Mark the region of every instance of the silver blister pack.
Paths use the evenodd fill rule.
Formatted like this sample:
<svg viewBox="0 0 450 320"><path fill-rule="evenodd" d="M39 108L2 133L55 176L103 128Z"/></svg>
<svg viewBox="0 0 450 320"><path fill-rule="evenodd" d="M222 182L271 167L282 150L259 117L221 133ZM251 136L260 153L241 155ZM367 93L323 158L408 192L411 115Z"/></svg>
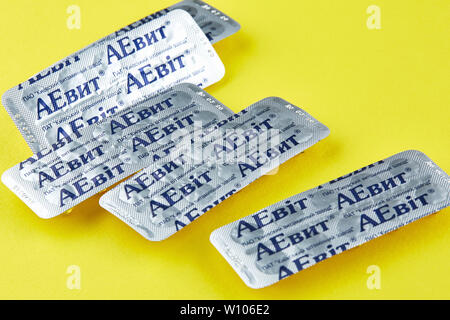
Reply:
<svg viewBox="0 0 450 320"><path fill-rule="evenodd" d="M261 288L270 285L328 258L390 232L416 220L449 206L450 177L423 153L411 150L400 153L329 182L325 184L272 205L258 212L215 230L211 235L210 240L247 285L252 288Z"/></svg>
<svg viewBox="0 0 450 320"><path fill-rule="evenodd" d="M224 74L224 66L206 36L188 13L183 10L175 10L169 13L130 30L120 36L111 35L79 51L21 84L7 91L2 97L2 103L15 123L17 127L34 153L71 134L77 134L80 129L97 122L168 88L182 82L192 83L201 87L206 87L220 80Z"/></svg>
<svg viewBox="0 0 450 320"><path fill-rule="evenodd" d="M191 139L192 145L184 144L187 148L178 148L176 154L171 155L171 161L164 160L153 164L100 197L100 205L118 217L150 241L164 240L192 222L212 208L260 177L329 135L329 129L302 110L279 98L265 98L228 119L219 123L217 127L203 131Z"/></svg>
<svg viewBox="0 0 450 320"><path fill-rule="evenodd" d="M121 111L114 115L82 129L75 135L67 137L55 143L8 170L2 176L2 182L41 218L51 218L64 212L97 193L143 168L169 155L183 137L195 131L197 126L206 128L213 127L220 121L229 117L234 113L198 87L191 84L180 84L156 96L147 99L139 104Z"/></svg>

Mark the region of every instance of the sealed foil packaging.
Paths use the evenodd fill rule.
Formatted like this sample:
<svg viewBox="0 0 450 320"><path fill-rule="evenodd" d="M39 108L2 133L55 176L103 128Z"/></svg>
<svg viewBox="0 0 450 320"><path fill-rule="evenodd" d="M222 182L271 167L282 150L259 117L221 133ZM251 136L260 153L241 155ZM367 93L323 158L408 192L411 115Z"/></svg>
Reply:
<svg viewBox="0 0 450 320"><path fill-rule="evenodd" d="M214 126L234 113L198 87L191 84L180 84L156 96L147 99L137 105L118 112L113 116L104 119L93 125L80 129L78 133L64 138L39 151L34 155L8 170L2 176L2 181L10 189L41 218L50 218L58 215L117 182L167 156L185 136L195 131L196 126L207 128Z"/></svg>
<svg viewBox="0 0 450 320"><path fill-rule="evenodd" d="M226 120L219 122L217 126L202 130L170 156L171 160L164 159L149 166L102 196L100 200L100 205L118 217L150 241L158 241L163 240L174 234L217 205L263 175L276 168L281 164L318 142L329 134L328 128L302 110L279 98L265 98Z"/></svg>
<svg viewBox="0 0 450 320"><path fill-rule="evenodd" d="M57 141L78 132L83 128L99 121L179 83L188 82L204 88L220 80L224 74L224 66L205 35L187 11L177 9L162 16L118 32L94 43L36 75L25 82L7 91L2 97L2 103L31 149L35 153Z"/></svg>
<svg viewBox="0 0 450 320"><path fill-rule="evenodd" d="M268 286L326 259L397 229L416 220L441 210L449 205L450 180L448 175L424 154L417 151L405 151L314 188L272 205L258 212L215 230L211 235L210 240L247 285L252 288L260 288Z"/></svg>

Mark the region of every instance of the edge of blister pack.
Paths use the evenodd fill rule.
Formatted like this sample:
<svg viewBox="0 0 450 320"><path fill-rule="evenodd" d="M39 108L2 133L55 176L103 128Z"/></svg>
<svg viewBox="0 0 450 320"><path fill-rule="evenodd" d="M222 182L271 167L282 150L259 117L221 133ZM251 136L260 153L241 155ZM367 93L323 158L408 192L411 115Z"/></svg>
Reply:
<svg viewBox="0 0 450 320"><path fill-rule="evenodd" d="M192 117L202 117L205 113L207 119L211 121L211 125L234 114L230 109L195 85L188 83L183 83L166 90L122 111L95 124L84 128L79 131L80 137L74 135L66 141L56 144L51 148L45 149L5 171L1 177L2 182L14 193L34 212L40 217L44 219L55 217L117 182L131 175L156 160L152 160L154 155L147 147L151 148L160 142L155 141L149 142L145 148L140 146L134 151L129 151L129 135L145 134L141 130L149 128L162 128L165 124L174 126L170 119L162 122L161 118L175 115L192 114ZM59 192L62 199L62 190L74 190L72 182L80 177L85 178L99 173L97 169L108 170L120 164L115 175L110 171L102 172L103 178L109 176L107 180L97 185L100 180L95 180L94 186L90 185L90 189L60 206L51 202L47 198ZM181 100L183 110L178 110L173 103L164 109L160 104L167 100L160 100L180 92L191 92L191 98L188 102ZM117 129L113 140L106 134L105 127L112 126L113 120ZM129 115L143 110L147 113L145 118L130 120ZM79 157L77 152L81 152L84 159L81 163L74 164L69 168L61 168ZM177 143L166 134L161 137L168 137L168 142L161 145L161 148L167 148ZM194 124L186 120L188 126L180 123L180 131L185 129L194 130ZM85 145L96 148L101 146L101 153L97 149L95 157L91 149L86 150ZM58 178L51 178L45 170L53 174L51 170L57 170ZM129 121L128 126L117 127L120 121L126 121L125 116ZM148 110L149 103L157 103L149 106L155 110L151 115ZM23 173L20 168L22 164L28 164ZM42 177L43 181L47 180L45 187L41 181L41 173L45 173ZM49 163L59 166L50 170ZM139 161L130 160L130 157L138 157ZM77 185L82 189L87 187L84 181L83 186ZM178 95L179 99L185 99L184 95ZM37 181L38 177L41 185L38 189ZM163 157L169 154L161 152ZM55 185L46 185L56 181ZM191 103L194 99L198 104ZM29 179L24 179L22 174ZM56 180L63 177L62 181Z"/></svg>
<svg viewBox="0 0 450 320"><path fill-rule="evenodd" d="M268 97L257 102L229 119L231 120L207 134L224 133L228 129L243 129L243 134L253 132L258 124L253 122L264 121L272 122L276 127L285 130L280 130L284 139L275 146L271 147L266 151L283 146L280 152L271 154L272 159L267 156L267 167L260 165L253 167L251 173L239 173L240 166L236 163L223 165L207 164L209 160L203 161L200 165L184 164L182 168L170 172L175 182L158 180L145 187L136 195L139 200L129 197L128 190L134 189L133 185L142 184L134 181L144 176L151 177L155 171L160 171L163 166L162 162L155 163L120 184L103 195L100 199L100 206L111 212L148 240L153 241L162 241L173 235L205 213L252 182L323 139L329 135L329 128L301 109L278 97ZM198 190L188 194L178 202L170 206L158 215L153 212L149 212L147 202L158 203L160 197L152 196L152 192L163 192L166 188L174 189L181 188L187 178L198 176L207 171L210 176L207 182L199 185ZM248 158L242 165L250 168L252 164ZM257 135L267 133L260 127ZM201 143L203 150L211 145ZM128 201L120 200L125 193ZM299 140L293 143L293 137ZM134 206L131 201L137 201Z"/></svg>
<svg viewBox="0 0 450 320"><path fill-rule="evenodd" d="M434 213L450 205L450 177L421 151L407 150L362 168L326 183L283 200L214 230L210 236L210 241L213 245L249 288L258 289L269 286L335 255L359 246L373 239L393 231L416 220ZM263 254L271 256L267 261L262 258ZM370 191L363 193L363 187ZM347 195L354 195L353 200ZM386 199L380 197L386 194Z"/></svg>

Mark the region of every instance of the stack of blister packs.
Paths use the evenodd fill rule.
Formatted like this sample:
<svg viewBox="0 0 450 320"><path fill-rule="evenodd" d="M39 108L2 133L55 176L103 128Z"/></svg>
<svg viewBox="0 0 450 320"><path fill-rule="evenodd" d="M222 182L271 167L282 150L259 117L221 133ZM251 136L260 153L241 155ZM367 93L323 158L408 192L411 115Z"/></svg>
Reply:
<svg viewBox="0 0 450 320"><path fill-rule="evenodd" d="M5 93L1 101L34 154L5 172L2 177L2 182L41 218L53 218L118 182L120 183L101 197L99 205L112 213L150 241L162 241L177 232L254 181L328 136L329 129L303 110L280 98L272 97L259 101L236 114L202 89L220 80L226 71L212 44L240 30L238 23L218 10L198 0L185 0L169 8L148 16L94 43L66 58ZM274 283L332 256L359 245L448 206L450 183L449 176L420 151L405 151L285 200L216 230L211 235L211 241L249 287L260 288Z"/></svg>

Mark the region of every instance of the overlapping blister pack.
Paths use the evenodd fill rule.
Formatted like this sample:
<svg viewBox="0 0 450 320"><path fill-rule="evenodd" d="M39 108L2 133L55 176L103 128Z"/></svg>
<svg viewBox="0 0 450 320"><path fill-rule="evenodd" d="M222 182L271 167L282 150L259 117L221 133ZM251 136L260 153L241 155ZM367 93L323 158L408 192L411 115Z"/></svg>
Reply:
<svg viewBox="0 0 450 320"><path fill-rule="evenodd" d="M416 220L440 210L450 205L450 177L424 154L417 151L405 151L314 188L272 205L256 213L229 224L214 231L209 239L249 287L260 288L270 285L328 258L390 232Z"/></svg>
<svg viewBox="0 0 450 320"><path fill-rule="evenodd" d="M266 98L254 104L243 111L209 130L203 130L200 136L194 137L196 143L186 144L187 148L178 150L169 163L165 161L153 164L105 194L100 201L100 205L124 221L150 241L159 241L165 239L186 226L218 204L260 177L329 135L328 128L302 110L279 98Z"/></svg>
<svg viewBox="0 0 450 320"><path fill-rule="evenodd" d="M2 103L34 153L58 140L77 132L82 128L114 114L178 83L187 82L206 87L220 80L225 72L223 64L210 43L208 38L190 14L194 16L208 31L209 39L218 40L237 31L239 25L218 11L198 1L185 1L160 13L151 15L102 39L64 59L21 84L7 91L2 98Z"/></svg>
<svg viewBox="0 0 450 320"><path fill-rule="evenodd" d="M50 218L56 216L128 176L162 158L166 157L182 138L193 133L197 123L205 128L212 127L234 113L195 85L189 84L181 84L122 111L95 124L81 129L78 133L57 142L44 149L5 172L2 176L2 182L9 188L41 218Z"/></svg>

